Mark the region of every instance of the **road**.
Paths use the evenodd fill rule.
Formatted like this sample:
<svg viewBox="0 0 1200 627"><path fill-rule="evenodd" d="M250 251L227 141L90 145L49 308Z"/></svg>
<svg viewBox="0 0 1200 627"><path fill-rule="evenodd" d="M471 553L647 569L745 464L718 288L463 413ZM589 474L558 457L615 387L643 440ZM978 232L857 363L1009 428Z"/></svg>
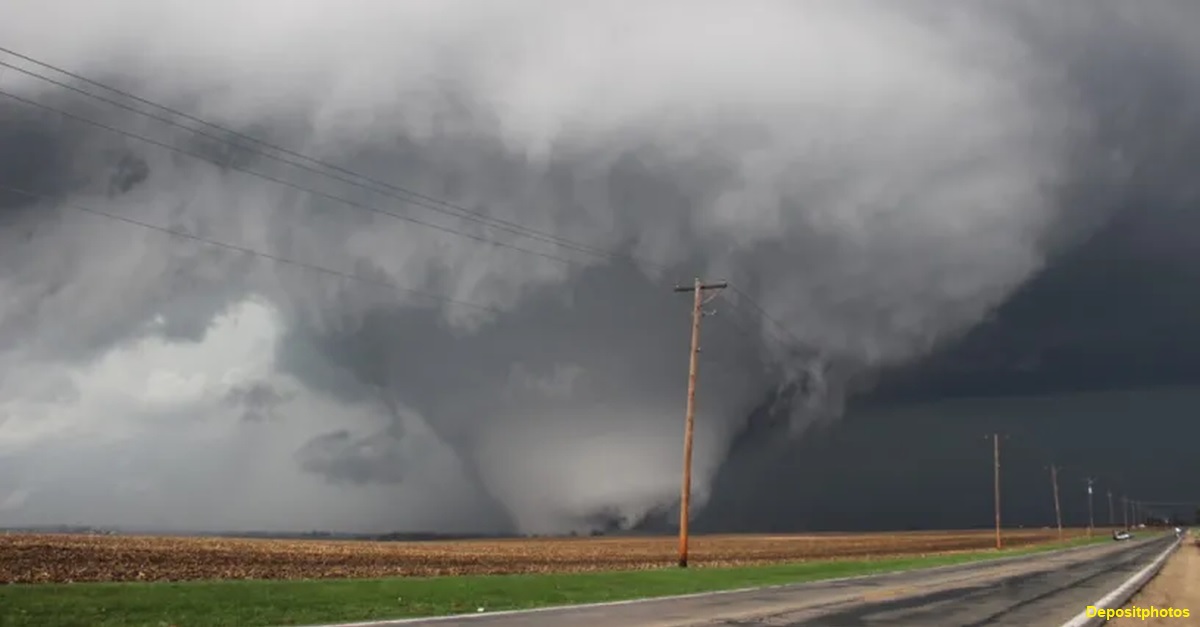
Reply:
<svg viewBox="0 0 1200 627"><path fill-rule="evenodd" d="M1048 570L1045 563L1037 565L1041 569L1009 574L1003 578L966 585L953 585L897 600L862 604L824 615L818 619L810 617L782 622L762 622L757 624L812 627L818 625L831 627L900 625L959 626L1060 626L1121 584L1156 558L1170 543L1169 539L1139 543L1124 550L1113 549L1090 560L1056 560Z"/></svg>
<svg viewBox="0 0 1200 627"><path fill-rule="evenodd" d="M1200 579L1200 539L1196 539L1196 532L1192 531L1184 539L1179 549L1166 561L1165 566L1156 577L1126 604L1125 608L1189 609L1190 613L1188 620L1176 617L1156 617L1143 619L1134 617L1118 617L1108 623L1111 627L1159 627L1195 623L1200 615L1200 586L1195 585Z"/></svg>
<svg viewBox="0 0 1200 627"><path fill-rule="evenodd" d="M778 626L831 627L1013 625L1058 627L1150 562L1170 544L1170 538L1157 538L1091 546L1067 551L844 580L808 583L755 590L662 599L620 604L558 608L538 611L473 615L469 617L364 623L358 625L424 625L476 627L568 627L573 626L604 627Z"/></svg>

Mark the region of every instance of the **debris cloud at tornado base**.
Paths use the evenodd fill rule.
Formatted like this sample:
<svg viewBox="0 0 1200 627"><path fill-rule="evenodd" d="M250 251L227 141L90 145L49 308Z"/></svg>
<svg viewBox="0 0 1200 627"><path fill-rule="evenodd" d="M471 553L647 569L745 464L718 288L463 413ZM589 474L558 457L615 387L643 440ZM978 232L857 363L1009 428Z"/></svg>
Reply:
<svg viewBox="0 0 1200 627"><path fill-rule="evenodd" d="M1127 130L1140 115L1088 96L1095 65L1120 63L1121 51L1092 54L1113 37L1141 48L1140 64L1193 68L1198 55L1179 26L1189 7L1163 4L1134 21L1116 3L1004 9L868 2L637 3L287 2L189 4L124 0L105 4L16 2L0 30L3 46L350 170L572 242L621 253L611 258L463 220L282 164L80 96L9 67L0 72L0 90L208 157L201 160L0 96L0 184L44 195L0 194L0 508L14 523L83 523L185 528L562 532L616 519L628 524L677 500L689 302L668 288L695 275L729 280L753 301L730 291L705 323L695 460L698 502L749 413L769 403L788 413L795 429L835 413L854 377L914 360L976 325L1059 250L1089 233L1116 201L1102 192L1129 183L1145 150ZM168 236L72 209L77 205L364 277L348 281ZM0 54L0 61L95 91L20 58ZM474 239L362 210L366 205L471 235ZM382 288L390 282L481 308ZM243 172L249 169L320 193L309 193Z"/></svg>

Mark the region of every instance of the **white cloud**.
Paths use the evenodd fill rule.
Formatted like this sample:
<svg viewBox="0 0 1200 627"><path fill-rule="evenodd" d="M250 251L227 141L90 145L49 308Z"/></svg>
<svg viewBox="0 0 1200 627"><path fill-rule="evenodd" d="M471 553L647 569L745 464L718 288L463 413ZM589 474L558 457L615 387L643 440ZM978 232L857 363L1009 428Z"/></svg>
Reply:
<svg viewBox="0 0 1200 627"><path fill-rule="evenodd" d="M174 343L154 334L114 348L91 363L76 365L26 363L21 380L51 382L70 389L75 399L65 403L54 397L30 398L11 382L3 391L3 404L11 419L0 428L0 450L40 444L47 439L86 438L97 443L134 437L148 430L185 431L211 425L211 420L229 412L221 406L221 400L231 387L243 382L260 380L272 376L274 343L280 330L278 318L267 305L248 301L216 318L200 343Z"/></svg>
<svg viewBox="0 0 1200 627"><path fill-rule="evenodd" d="M425 512L395 505L407 493L428 494L430 480L453 481L458 469L454 456L414 424L402 455L419 460L403 485L351 490L327 484L322 476L298 474L294 454L312 437L342 428L360 436L388 426L389 416L376 404L346 404L306 391L296 380L275 371L274 360L282 322L275 310L263 301L249 299L218 315L199 342L169 342L154 334L115 348L89 364L70 366L47 364L43 374L27 369L22 378L28 381L58 381L73 388L75 397L67 402L50 395L23 396L17 387L5 386L0 408L10 419L0 425L0 456L24 466L18 484L2 502L11 522L57 520L91 524L160 525L172 528L263 528L364 527L391 530L396 525L445 524ZM226 403L231 391L247 383L265 383L293 394L269 421L244 421L242 408ZM145 505L157 513L146 518Z"/></svg>

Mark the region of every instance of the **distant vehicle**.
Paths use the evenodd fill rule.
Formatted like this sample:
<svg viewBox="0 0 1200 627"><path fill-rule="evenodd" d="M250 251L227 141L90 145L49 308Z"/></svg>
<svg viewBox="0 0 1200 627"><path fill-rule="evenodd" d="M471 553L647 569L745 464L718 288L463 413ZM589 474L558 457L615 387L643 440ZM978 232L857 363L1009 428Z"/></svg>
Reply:
<svg viewBox="0 0 1200 627"><path fill-rule="evenodd" d="M1176 536L1178 537L1182 535L1183 531L1181 527L1175 527L1174 531Z"/></svg>
<svg viewBox="0 0 1200 627"><path fill-rule="evenodd" d="M1131 539L1131 535L1128 531L1120 530L1114 530L1112 536L1114 541L1120 541L1127 540Z"/></svg>

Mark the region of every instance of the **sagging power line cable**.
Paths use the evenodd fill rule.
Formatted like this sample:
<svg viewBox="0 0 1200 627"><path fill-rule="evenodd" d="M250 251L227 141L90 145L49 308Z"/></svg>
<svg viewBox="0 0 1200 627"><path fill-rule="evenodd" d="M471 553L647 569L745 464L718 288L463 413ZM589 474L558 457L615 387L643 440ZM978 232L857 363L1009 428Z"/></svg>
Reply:
<svg viewBox="0 0 1200 627"><path fill-rule="evenodd" d="M763 306L756 301L744 291L740 289L735 285L731 283L730 290L737 295L738 302L744 301L765 320L775 327L789 338L794 346L798 348L804 347L805 343L789 329L769 314L767 312Z"/></svg>
<svg viewBox="0 0 1200 627"><path fill-rule="evenodd" d="M230 164L223 164L222 167L279 184L298 191L358 209L427 227L450 234L468 238L487 244L517 251L570 265L578 265L578 261L539 251L535 251L485 237L463 232L443 226L385 210L345 198L303 186L272 175ZM2 90L0 96L6 97L24 105L41 109L56 113L68 119L198 159L211 164L211 159L199 153L82 116Z"/></svg>
<svg viewBox="0 0 1200 627"><path fill-rule="evenodd" d="M251 248L221 241L115 214L76 203L66 202L55 196L31 191L0 184L0 191L5 191L31 198L56 202L60 206L83 213L108 219L179 238L193 241L220 248L327 275L410 294L449 304L462 306L498 314L504 313L500 309L490 306L456 299L443 295L404 286L388 281L381 281L311 263L305 262L276 255Z"/></svg>
<svg viewBox="0 0 1200 627"><path fill-rule="evenodd" d="M214 141L244 149L291 166L394 198L413 205L515 234L591 255L610 258L628 257L639 263L662 267L646 260L584 244L482 213L390 183L384 182L319 159L285 148L105 84L1 46L0 51L95 87L196 123L293 158L289 159L234 143L208 132L182 124L175 120L140 109L1 60L0 66L98 101L181 129ZM311 163L336 173L325 172L303 162Z"/></svg>
<svg viewBox="0 0 1200 627"><path fill-rule="evenodd" d="M420 207L521 236L556 245L566 249L612 259L629 259L644 266L665 269L663 265L627 253L608 250L577 242L482 213L396 185L375 179L325 161L282 147L106 84L0 45L0 52L119 96L293 158L289 159L240 144L171 119L89 91L1 60L0 66L123 110L176 127L222 145L248 151L291 166ZM395 213L315 190L257 171L226 164L227 168L257 177L342 204L489 244L572 265L579 262L556 255L528 249ZM0 90L0 94L23 104L48 110L82 123L211 163L209 158L197 153ZM733 286L739 301L745 300L768 323L788 338L782 338L768 328L771 335L799 349L804 345L798 337L743 291ZM314 164L338 174L323 171L306 163ZM730 303L736 308L741 303Z"/></svg>
<svg viewBox="0 0 1200 627"><path fill-rule="evenodd" d="M269 253L245 246L208 238L184 231L154 224L133 218L119 215L77 203L63 201L57 196L0 184L0 191L12 193L32 199L55 202L59 206L79 212L174 237L204 244L209 246L247 255L325 275L409 294L452 305L462 306L501 315L503 310L490 306L451 298L447 296L404 286L390 281L382 281L319 265ZM722 317L726 322L737 329L742 335L751 336L749 331L730 317Z"/></svg>

